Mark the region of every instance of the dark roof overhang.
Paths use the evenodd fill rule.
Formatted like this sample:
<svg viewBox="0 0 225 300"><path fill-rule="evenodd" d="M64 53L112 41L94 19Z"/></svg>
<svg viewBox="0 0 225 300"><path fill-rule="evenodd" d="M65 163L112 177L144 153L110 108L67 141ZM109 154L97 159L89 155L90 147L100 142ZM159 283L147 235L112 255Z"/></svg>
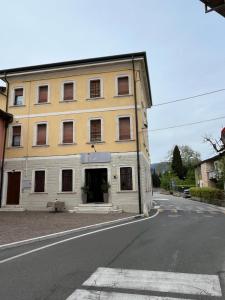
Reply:
<svg viewBox="0 0 225 300"><path fill-rule="evenodd" d="M207 13L213 11L215 11L224 17L225 17L225 0L199 0L205 4L205 12Z"/></svg>
<svg viewBox="0 0 225 300"><path fill-rule="evenodd" d="M121 55L105 56L101 57L84 59L68 61L59 62L46 64L36 65L24 67L15 68L7 69L0 70L0 78L4 80L5 76L11 76L15 75L15 76L23 74L24 75L31 73L29 72L53 71L56 69L58 70L62 69L66 69L66 67L71 68L79 66L94 65L120 61L133 60L143 59L146 73L147 85L148 92L149 96L149 105L152 106L152 101L150 81L148 69L148 65L146 52L134 52L136 53L120 54Z"/></svg>
<svg viewBox="0 0 225 300"><path fill-rule="evenodd" d="M4 120L8 123L11 123L13 120L13 115L4 111L0 109L0 118Z"/></svg>

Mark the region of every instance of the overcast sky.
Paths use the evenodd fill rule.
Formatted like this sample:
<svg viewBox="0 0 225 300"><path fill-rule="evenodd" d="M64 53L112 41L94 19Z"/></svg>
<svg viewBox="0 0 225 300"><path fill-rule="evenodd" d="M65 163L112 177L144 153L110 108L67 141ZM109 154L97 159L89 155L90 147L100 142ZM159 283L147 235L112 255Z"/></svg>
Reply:
<svg viewBox="0 0 225 300"><path fill-rule="evenodd" d="M145 0L136 1L132 0L45 0L33 1L29 0L11 1L0 0L0 25L1 29L0 50L0 69L60 61L140 51L147 51L153 100L154 104L219 89L225 88L225 18L216 13L204 14L204 5L198 0L175 0L171 1ZM148 111L149 123L149 130L219 117L225 115L225 91L190 101L157 107L153 107ZM159 162L164 160L169 150L176 144L180 145L187 144L202 154L202 159L215 154L210 146L202 142L205 134L219 138L221 128L225 126L225 118L223 120L205 123L193 126L154 132L150 132L150 142L152 162Z"/></svg>

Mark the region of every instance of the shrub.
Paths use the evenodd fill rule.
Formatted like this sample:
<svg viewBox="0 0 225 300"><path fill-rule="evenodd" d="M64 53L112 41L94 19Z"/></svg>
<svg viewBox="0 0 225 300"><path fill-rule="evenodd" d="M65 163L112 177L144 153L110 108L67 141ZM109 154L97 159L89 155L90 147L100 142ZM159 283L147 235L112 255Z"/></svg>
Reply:
<svg viewBox="0 0 225 300"><path fill-rule="evenodd" d="M191 189L190 187L190 192L191 196L200 198L201 201L213 204L217 204L218 205L225 199L224 194L225 193L221 190L216 188L205 187L201 188L197 187L192 187Z"/></svg>

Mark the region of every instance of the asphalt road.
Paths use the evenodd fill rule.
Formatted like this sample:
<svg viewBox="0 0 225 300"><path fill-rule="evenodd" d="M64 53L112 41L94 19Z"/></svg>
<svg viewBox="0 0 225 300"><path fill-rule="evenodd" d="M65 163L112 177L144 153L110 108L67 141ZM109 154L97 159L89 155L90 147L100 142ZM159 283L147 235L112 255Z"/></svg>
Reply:
<svg viewBox="0 0 225 300"><path fill-rule="evenodd" d="M66 299L71 295L70 299L134 299L138 300L175 298L184 299L225 299L225 212L216 207L180 198L164 195L154 194L155 204L159 212L149 219L139 220L122 226L118 225L77 234L0 251L0 300L39 300L47 299L62 300Z"/></svg>

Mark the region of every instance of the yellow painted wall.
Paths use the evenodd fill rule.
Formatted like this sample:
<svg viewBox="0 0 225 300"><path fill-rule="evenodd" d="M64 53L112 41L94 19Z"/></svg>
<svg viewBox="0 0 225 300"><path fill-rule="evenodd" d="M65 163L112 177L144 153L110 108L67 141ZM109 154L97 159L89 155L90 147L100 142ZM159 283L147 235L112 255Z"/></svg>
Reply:
<svg viewBox="0 0 225 300"><path fill-rule="evenodd" d="M116 87L115 83L117 75L129 75L131 80L132 94L133 90L132 67L131 63L126 63L112 66L106 66L86 68L70 71L59 71L52 73L44 73L36 75L31 75L21 76L14 78L9 78L10 83L9 98L9 113L14 114L14 120L13 125L17 122L22 125L22 142L23 144L21 148L7 148L6 155L7 158L31 156L67 155L94 151L88 143L88 119L100 117L103 119L103 137L104 143L96 144L96 151L123 152L136 151L136 141L120 142L116 142L116 116L128 115L132 115L133 131L134 140L136 135L135 130L135 120L134 109L107 111L113 107L134 106L134 99L133 95L124 97L116 97ZM48 122L49 136L49 147L33 147L33 135L35 124L42 121ZM62 120L75 120L75 139L76 145L59 145L60 141L60 125ZM88 100L88 83L90 78L102 78L103 82L103 99L92 100ZM61 103L61 88L64 81L75 81L76 87L75 102ZM42 84L49 84L50 99L50 103L46 104L36 104L37 87ZM24 86L25 96L25 105L21 107L13 107L12 102L13 88ZM43 116L28 118L27 116L39 114L48 114L61 112L89 110L94 108L95 112L82 112L78 114L71 114L52 116ZM143 136L141 132L143 125L143 114L141 109L139 111L139 132L141 150L145 151L143 144ZM141 108L141 100L147 107L146 100L142 93L143 86L141 82L137 83L138 104ZM141 68L138 63L137 68Z"/></svg>
<svg viewBox="0 0 225 300"><path fill-rule="evenodd" d="M4 111L5 111L6 105L6 97L4 95L0 94L0 109Z"/></svg>

